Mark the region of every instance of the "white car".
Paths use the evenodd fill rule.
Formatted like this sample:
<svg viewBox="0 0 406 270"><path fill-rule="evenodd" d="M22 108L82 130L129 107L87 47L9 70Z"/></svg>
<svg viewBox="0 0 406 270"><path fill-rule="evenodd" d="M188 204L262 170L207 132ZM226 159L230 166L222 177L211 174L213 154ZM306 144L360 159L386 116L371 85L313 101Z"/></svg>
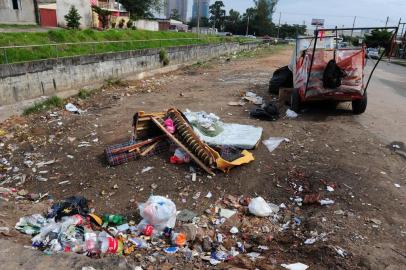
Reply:
<svg viewBox="0 0 406 270"><path fill-rule="evenodd" d="M367 51L367 57L373 59L379 59L380 57L378 49L372 48L368 48Z"/></svg>

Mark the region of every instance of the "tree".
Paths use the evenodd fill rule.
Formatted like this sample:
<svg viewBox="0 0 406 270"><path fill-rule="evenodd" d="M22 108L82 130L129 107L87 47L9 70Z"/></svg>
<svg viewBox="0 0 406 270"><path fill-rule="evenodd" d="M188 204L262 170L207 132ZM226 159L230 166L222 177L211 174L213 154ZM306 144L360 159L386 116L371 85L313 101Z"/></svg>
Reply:
<svg viewBox="0 0 406 270"><path fill-rule="evenodd" d="M279 33L279 37L284 39L287 38L295 38L299 35L304 35L306 32L306 25L300 25L296 24L290 25L286 24L282 24L280 27Z"/></svg>
<svg viewBox="0 0 406 270"><path fill-rule="evenodd" d="M270 13L269 12L269 17L270 21L272 21L274 12L275 12L276 7L279 0L268 0L269 11Z"/></svg>
<svg viewBox="0 0 406 270"><path fill-rule="evenodd" d="M224 9L221 9L225 6L224 3L221 1L215 1L215 3L209 7L210 12L211 14L210 19L210 23L216 28L221 31L224 29L224 24L226 12Z"/></svg>
<svg viewBox="0 0 406 270"><path fill-rule="evenodd" d="M69 12L64 17L67 23L67 27L73 29L78 29L80 26L80 19L82 18L77 10L73 4L70 8Z"/></svg>
<svg viewBox="0 0 406 270"><path fill-rule="evenodd" d="M178 10L177 9L173 9L171 12L170 19L177 20L177 21L181 21L181 17Z"/></svg>
<svg viewBox="0 0 406 270"><path fill-rule="evenodd" d="M386 48L388 52L390 46L392 35L392 33L386 30L380 30L376 29L371 32L371 34L365 34L365 36L364 40L368 48L369 47L374 47L372 48L382 47Z"/></svg>
<svg viewBox="0 0 406 270"><path fill-rule="evenodd" d="M200 20L200 27L208 27L210 26L209 19L205 17L201 17ZM191 21L189 21L188 25L190 28L198 26L197 25L197 18L192 18Z"/></svg>
<svg viewBox="0 0 406 270"><path fill-rule="evenodd" d="M225 30L226 32L230 32L237 35L240 30L241 24L241 16L239 12L232 9L229 12L229 16L226 16L224 26L225 24Z"/></svg>
<svg viewBox="0 0 406 270"><path fill-rule="evenodd" d="M274 10L275 6L271 6L269 1L267 0L255 0L255 5L256 13L254 17L253 26L254 29L257 35L263 36L264 35L271 35L272 33L272 26L273 26L272 22L270 18L272 17L272 7ZM275 3L275 0L270 2Z"/></svg>
<svg viewBox="0 0 406 270"><path fill-rule="evenodd" d="M242 33L240 33L244 35L248 34L248 36L251 32L251 34L255 34L254 23L254 18L255 18L257 13L257 9L255 8L248 8L244 14L243 13L243 18L242 23L244 27L244 29Z"/></svg>
<svg viewBox="0 0 406 270"><path fill-rule="evenodd" d="M94 6L93 4L92 9L97 15L98 13L98 18L102 25L103 30L104 29L108 28L110 17L112 13L113 12L106 9L103 9L97 6Z"/></svg>
<svg viewBox="0 0 406 270"><path fill-rule="evenodd" d="M153 16L152 12L150 11L155 11L160 12L162 8L163 4L162 0L119 0L120 3L125 7L127 11L129 11L132 19L147 18L152 18Z"/></svg>

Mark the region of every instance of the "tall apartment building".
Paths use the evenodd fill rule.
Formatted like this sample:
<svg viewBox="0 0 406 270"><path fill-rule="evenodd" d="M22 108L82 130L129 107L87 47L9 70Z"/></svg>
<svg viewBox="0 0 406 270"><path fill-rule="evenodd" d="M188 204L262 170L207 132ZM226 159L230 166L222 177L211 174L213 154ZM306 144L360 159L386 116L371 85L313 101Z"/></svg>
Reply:
<svg viewBox="0 0 406 270"><path fill-rule="evenodd" d="M165 15L168 19L172 14L174 9L175 10L176 9L180 15L181 20L186 23L187 19L188 1L186 0L166 0L165 3Z"/></svg>
<svg viewBox="0 0 406 270"><path fill-rule="evenodd" d="M201 19L203 17L209 18L209 12L210 0L200 0L200 15ZM192 15L193 18L197 18L198 14L198 9L199 3L198 5L198 0L194 0L193 4Z"/></svg>

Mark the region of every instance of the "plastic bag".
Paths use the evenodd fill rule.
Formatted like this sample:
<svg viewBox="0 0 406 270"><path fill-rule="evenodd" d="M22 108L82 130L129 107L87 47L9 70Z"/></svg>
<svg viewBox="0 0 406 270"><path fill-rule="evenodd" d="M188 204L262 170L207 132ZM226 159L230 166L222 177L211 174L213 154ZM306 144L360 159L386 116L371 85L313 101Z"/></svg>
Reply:
<svg viewBox="0 0 406 270"><path fill-rule="evenodd" d="M20 219L15 226L16 229L23 233L30 235L35 235L39 233L42 228L48 224L48 222L42 215L38 214L34 214L34 215L22 217Z"/></svg>
<svg viewBox="0 0 406 270"><path fill-rule="evenodd" d="M256 216L262 217L266 217L271 215L273 212L271 208L265 200L261 197L257 197L257 198L252 199L248 206L249 210L250 213Z"/></svg>
<svg viewBox="0 0 406 270"><path fill-rule="evenodd" d="M284 141L288 142L289 140L285 138L279 137L271 137L267 140L264 140L263 143L266 146L270 153L271 152L272 152Z"/></svg>
<svg viewBox="0 0 406 270"><path fill-rule="evenodd" d="M154 226L154 228L160 231L164 230L165 227L174 228L176 221L176 206L173 201L161 196L151 196L147 201L147 202L139 205L140 214L143 218L139 225L140 226L147 224Z"/></svg>

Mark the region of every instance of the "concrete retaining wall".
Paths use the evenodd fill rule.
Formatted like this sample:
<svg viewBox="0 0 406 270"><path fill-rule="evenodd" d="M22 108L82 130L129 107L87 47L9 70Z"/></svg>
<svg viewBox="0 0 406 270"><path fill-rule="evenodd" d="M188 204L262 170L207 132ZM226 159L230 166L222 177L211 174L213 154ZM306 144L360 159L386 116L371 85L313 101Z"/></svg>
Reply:
<svg viewBox="0 0 406 270"><path fill-rule="evenodd" d="M64 91L73 90L79 91L81 88L99 85L109 78L127 78L144 72L158 69L162 67L159 58L159 53L160 49L146 49L146 50L112 53L87 56L83 56L35 61L30 62L0 65L0 106L17 103L17 102L42 96L54 95ZM170 66L207 59L247 49L257 48L257 44L248 44L229 43L225 44L196 45L166 48L170 61Z"/></svg>

